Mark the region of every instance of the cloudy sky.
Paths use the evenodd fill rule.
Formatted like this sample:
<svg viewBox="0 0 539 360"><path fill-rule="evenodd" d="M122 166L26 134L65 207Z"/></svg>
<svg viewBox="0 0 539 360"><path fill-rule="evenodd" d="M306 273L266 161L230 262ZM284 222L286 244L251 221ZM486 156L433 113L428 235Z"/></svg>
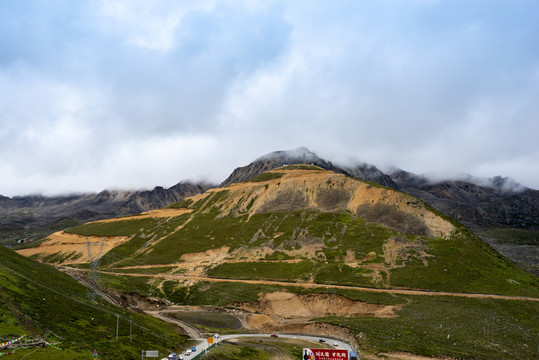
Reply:
<svg viewBox="0 0 539 360"><path fill-rule="evenodd" d="M8 196L36 193L53 194L110 189L136 189L169 186L186 179L224 180L233 170L269 152L305 146L333 162L355 159L385 168L391 166L440 177L470 174L480 177L509 176L526 186L539 189L539 1L528 0L498 0L246 1L105 0L101 1L0 0L0 194Z"/></svg>

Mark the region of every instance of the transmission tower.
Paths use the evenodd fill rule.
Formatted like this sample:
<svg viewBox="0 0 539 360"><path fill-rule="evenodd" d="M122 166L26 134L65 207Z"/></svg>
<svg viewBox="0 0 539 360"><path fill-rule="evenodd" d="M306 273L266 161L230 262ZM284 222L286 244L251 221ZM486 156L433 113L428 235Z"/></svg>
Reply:
<svg viewBox="0 0 539 360"><path fill-rule="evenodd" d="M86 238L86 245L89 262L91 269L91 274L92 282L91 280L92 296L92 301L95 301L97 294L98 290L100 287L99 269L105 243L105 236L101 242L90 242L87 236Z"/></svg>

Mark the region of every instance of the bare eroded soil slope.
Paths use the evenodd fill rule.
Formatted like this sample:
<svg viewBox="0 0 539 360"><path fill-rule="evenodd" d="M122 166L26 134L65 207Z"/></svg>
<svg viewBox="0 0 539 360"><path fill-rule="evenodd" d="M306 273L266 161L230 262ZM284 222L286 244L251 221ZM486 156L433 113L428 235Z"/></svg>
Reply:
<svg viewBox="0 0 539 360"><path fill-rule="evenodd" d="M369 221L380 223L396 230L427 236L449 236L454 227L452 224L425 207L421 201L409 195L384 187L356 180L343 175L323 170L283 170L278 169L264 174L274 174L275 178L265 181L240 183L231 185L224 189L229 190L229 194L221 205L222 212L221 217L230 214L247 213L251 215L259 213L266 213L278 211L290 211L306 209L315 209L325 212L335 212L347 210ZM206 193L193 197L197 201L201 201L214 191L221 191L221 189L213 189Z"/></svg>
<svg viewBox="0 0 539 360"><path fill-rule="evenodd" d="M60 231L50 235L42 242L38 246L20 249L15 252L28 257L32 256L39 260L54 256L53 262L59 262L64 265L80 263L86 263L90 261L88 249L95 258L99 254L104 255L116 247L129 241L132 238L128 236L86 236ZM191 212L189 209L159 209L150 211L134 216L129 216L118 218L108 219L87 223L107 223L148 218L170 218Z"/></svg>

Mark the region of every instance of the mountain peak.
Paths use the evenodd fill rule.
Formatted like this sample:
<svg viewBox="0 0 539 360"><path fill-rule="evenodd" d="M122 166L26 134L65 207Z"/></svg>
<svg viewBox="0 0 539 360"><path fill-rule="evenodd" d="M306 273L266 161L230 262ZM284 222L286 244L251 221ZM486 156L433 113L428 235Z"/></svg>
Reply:
<svg viewBox="0 0 539 360"><path fill-rule="evenodd" d="M502 192L517 193L526 190L526 187L517 182L513 179L508 177L503 177L498 175L493 178L489 179L491 182L491 187Z"/></svg>
<svg viewBox="0 0 539 360"><path fill-rule="evenodd" d="M284 150L272 152L262 156L255 160L256 161L272 160L279 161L288 161L292 163L309 163L323 160L319 156L305 147L301 147L291 150Z"/></svg>
<svg viewBox="0 0 539 360"><path fill-rule="evenodd" d="M396 184L385 174L378 169L373 165L362 163L359 165L345 167L336 165L328 161L321 158L315 153L305 147L301 147L291 150L285 150L277 151L261 156L247 166L236 168L232 174L220 185L227 186L233 183L241 182L265 172L285 165L304 164L314 165L323 169L346 175L361 180L374 182L382 185L396 189Z"/></svg>
<svg viewBox="0 0 539 360"><path fill-rule="evenodd" d="M351 175L342 169L335 166L332 163L321 158L313 152L303 146L296 149L276 151L262 156L253 161L249 165L237 168L232 173L220 186L227 186L233 183L241 182L261 174L264 172L287 165L300 164L308 164L317 166L323 169L332 171L350 176Z"/></svg>

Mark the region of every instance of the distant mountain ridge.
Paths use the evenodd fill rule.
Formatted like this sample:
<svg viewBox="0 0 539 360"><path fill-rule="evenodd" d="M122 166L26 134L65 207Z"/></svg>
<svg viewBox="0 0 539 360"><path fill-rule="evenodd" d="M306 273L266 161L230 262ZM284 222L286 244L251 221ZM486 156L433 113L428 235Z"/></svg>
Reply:
<svg viewBox="0 0 539 360"><path fill-rule="evenodd" d="M532 230L539 230L539 191L524 187L507 178L497 177L491 179L490 183L484 185L464 180L449 180L433 182L424 177L400 170L390 175L401 191L407 192L421 199L438 210L455 218L474 229L484 229L502 227L508 227Z"/></svg>
<svg viewBox="0 0 539 360"><path fill-rule="evenodd" d="M9 197L0 196L0 240L6 244L13 244L14 240L27 238L36 239L46 236L51 232L67 227L86 222L134 214L163 207L169 204L193 195L204 192L215 185L207 183L181 182L169 188L156 187L152 190L136 191L111 191L107 190L94 194L80 194L60 196L47 196L37 195Z"/></svg>

